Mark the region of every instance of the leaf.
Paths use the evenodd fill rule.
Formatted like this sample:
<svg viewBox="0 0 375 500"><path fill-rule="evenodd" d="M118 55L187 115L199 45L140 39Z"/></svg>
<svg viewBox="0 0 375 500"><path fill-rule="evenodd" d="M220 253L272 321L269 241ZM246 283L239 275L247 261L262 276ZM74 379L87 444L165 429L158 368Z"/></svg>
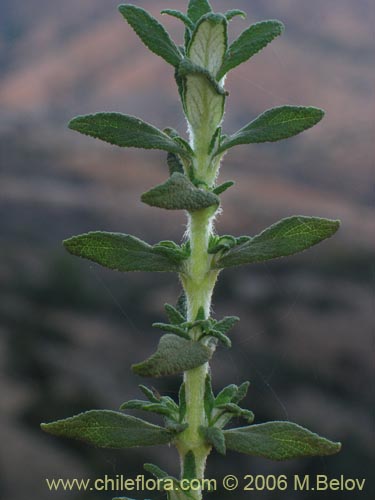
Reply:
<svg viewBox="0 0 375 500"><path fill-rule="evenodd" d="M212 411L214 407L215 399L212 389L211 381L211 377L210 374L207 374L205 380L204 404L205 412L207 419L210 420Z"/></svg>
<svg viewBox="0 0 375 500"><path fill-rule="evenodd" d="M169 168L169 172L170 176L174 173L178 173L183 174L184 172L183 164L182 163L177 155L173 153L168 153L167 158L167 164Z"/></svg>
<svg viewBox="0 0 375 500"><path fill-rule="evenodd" d="M162 25L152 16L148 12L141 8L133 5L120 5L119 8L120 12L142 41L152 52L161 57L167 62L173 66L177 67L181 59L181 54L178 48L172 40Z"/></svg>
<svg viewBox="0 0 375 500"><path fill-rule="evenodd" d="M233 181L228 181L216 187L213 191L214 194L219 195L223 193L229 189L230 187L234 186L235 182Z"/></svg>
<svg viewBox="0 0 375 500"><path fill-rule="evenodd" d="M232 343L230 339L225 335L218 331L214 329L212 329L209 331L209 335L214 337L218 339L223 345L229 348L233 347L232 346Z"/></svg>
<svg viewBox="0 0 375 500"><path fill-rule="evenodd" d="M63 420L59 420L55 422L41 424L42 430L53 435L77 439L96 446L106 448L127 448L141 446L149 446L169 443L173 438L173 433L159 426L154 425L140 419L117 412L106 410L92 410Z"/></svg>
<svg viewBox="0 0 375 500"><path fill-rule="evenodd" d="M204 209L215 205L219 205L220 201L218 197L212 193L198 188L184 175L176 172L164 183L153 188L142 195L141 200L148 205L169 210L187 210L191 212Z"/></svg>
<svg viewBox="0 0 375 500"><path fill-rule="evenodd" d="M194 24L191 20L191 19L181 12L176 10L166 9L165 9L161 11L161 14L164 14L169 15L178 19L182 21L185 25L185 26L191 30L194 30L195 25Z"/></svg>
<svg viewBox="0 0 375 500"><path fill-rule="evenodd" d="M185 294L184 291L182 291L178 298L176 305L176 308L184 318L185 320L187 317L187 299Z"/></svg>
<svg viewBox="0 0 375 500"><path fill-rule="evenodd" d="M224 15L218 14L208 13L200 19L193 33L187 52L188 57L193 64L205 69L215 77L223 63L228 44L227 35L227 21Z"/></svg>
<svg viewBox="0 0 375 500"><path fill-rule="evenodd" d="M318 108L310 107L288 106L273 108L265 112L259 116L249 124L234 134L223 140L216 154L220 154L224 151L237 145L245 144L269 142L274 142L294 136L316 125L324 116L324 111Z"/></svg>
<svg viewBox="0 0 375 500"><path fill-rule="evenodd" d="M163 252L158 246L152 246L137 238L126 234L103 232L90 232L90 233L79 235L66 240L63 243L67 251L74 255L91 260L105 267L123 272L136 271L177 272L181 271L181 265L184 259L182 255L178 256L177 252Z"/></svg>
<svg viewBox="0 0 375 500"><path fill-rule="evenodd" d="M185 383L183 382L180 387L179 392L179 409L180 417L179 419L181 423L184 419L186 414L186 408L187 410L186 403L186 394Z"/></svg>
<svg viewBox="0 0 375 500"><path fill-rule="evenodd" d="M266 261L272 259L295 254L301 252L331 236L339 229L340 221L319 218L300 216L294 216L280 221L266 229L264 231L247 242L231 249L227 252L223 254L214 267L220 268L224 268L258 262Z"/></svg>
<svg viewBox="0 0 375 500"><path fill-rule="evenodd" d="M141 384L140 383L139 387L143 393L150 401L150 402L157 403L160 401L160 397L157 397L153 390L152 390L145 386Z"/></svg>
<svg viewBox="0 0 375 500"><path fill-rule="evenodd" d="M315 456L324 456L334 454L340 451L341 447L340 443L330 441L296 424L289 422L278 422L277 421L263 424L240 428L232 429L224 431L225 439L227 448L236 451L254 456L258 456L274 460L287 460L300 457Z"/></svg>
<svg viewBox="0 0 375 500"><path fill-rule="evenodd" d="M228 331L232 329L235 324L240 321L240 318L235 316L224 317L222 321L216 322L215 329L225 335Z"/></svg>
<svg viewBox="0 0 375 500"><path fill-rule="evenodd" d="M212 355L211 349L198 342L190 341L172 334L166 334L160 340L158 348L155 354L154 354L144 362L133 365L132 370L138 375L146 377L159 377L177 374L197 367L209 361Z"/></svg>
<svg viewBox="0 0 375 500"><path fill-rule="evenodd" d="M195 23L204 15L210 12L212 12L212 9L208 1L209 0L190 0L188 7L188 11L187 13L190 19Z"/></svg>
<svg viewBox="0 0 375 500"><path fill-rule="evenodd" d="M232 400L233 403L238 403L243 400L246 396L251 382L247 381L243 383L238 387L237 393L233 399Z"/></svg>
<svg viewBox="0 0 375 500"><path fill-rule="evenodd" d="M69 128L81 133L120 147L131 147L149 149L156 149L163 150L184 156L188 155L185 149L181 147L178 143L163 132L138 118L120 113L99 113L90 115L79 116L70 121Z"/></svg>
<svg viewBox="0 0 375 500"><path fill-rule="evenodd" d="M246 61L270 43L273 39L282 34L284 30L284 25L280 22L276 20L270 20L257 23L251 26L242 33L229 47L225 55L223 63L217 76L219 80L229 71L242 63Z"/></svg>
<svg viewBox="0 0 375 500"><path fill-rule="evenodd" d="M232 9L234 10L229 10L224 14L227 20L227 21L231 21L234 17L239 16L243 18L244 19L246 19L247 15L244 11L237 9Z"/></svg>
<svg viewBox="0 0 375 500"><path fill-rule="evenodd" d="M190 339L189 335L186 329L183 328L177 325L164 323L154 323L152 326L165 332L172 333L181 337L188 339Z"/></svg>
<svg viewBox="0 0 375 500"><path fill-rule="evenodd" d="M230 403L237 393L238 392L238 388L235 384L230 384L221 390L219 394L216 397L215 402L215 406L221 405L223 404Z"/></svg>
<svg viewBox="0 0 375 500"><path fill-rule="evenodd" d="M195 457L194 453L190 450L191 451L188 451L184 457L183 462L183 478L188 480L192 480L196 478L196 464Z"/></svg>
<svg viewBox="0 0 375 500"><path fill-rule="evenodd" d="M222 430L216 427L200 427L200 431L207 442L213 446L220 454L225 455L226 453L226 447L224 434Z"/></svg>
<svg viewBox="0 0 375 500"><path fill-rule="evenodd" d="M170 477L168 473L164 471L160 468L154 464L150 463L146 463L143 467L148 472L158 479L164 479L168 477Z"/></svg>
<svg viewBox="0 0 375 500"><path fill-rule="evenodd" d="M169 304L165 304L165 306L164 307L169 321L173 324L178 325L184 322L185 320L184 316L179 312L176 308Z"/></svg>

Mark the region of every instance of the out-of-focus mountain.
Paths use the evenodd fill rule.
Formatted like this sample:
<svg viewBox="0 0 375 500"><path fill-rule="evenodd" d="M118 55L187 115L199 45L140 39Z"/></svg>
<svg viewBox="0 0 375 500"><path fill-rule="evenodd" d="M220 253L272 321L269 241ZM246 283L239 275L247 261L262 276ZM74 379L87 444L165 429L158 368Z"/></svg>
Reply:
<svg viewBox="0 0 375 500"><path fill-rule="evenodd" d="M64 254L59 241L70 235L97 229L130 232L153 243L160 239L182 239L185 215L166 213L140 204L140 193L167 177L164 153L117 149L67 130L66 124L73 115L111 109L137 115L159 127L172 126L182 133L186 130L170 66L146 50L116 11L118 0L2 0L0 10L0 311L0 419L4 457L0 457L0 492L11 498L23 498L31 492L41 500L52 498L43 478L127 473L128 477L139 473L142 459L157 459L173 473L174 459L167 453L143 457L143 450L131 455L93 450L44 437L38 429L38 422L68 415L93 407L117 407L124 399L136 397L135 377L129 374L130 363L149 355L158 338L150 332L150 324L161 317L162 302L173 302L178 292L174 276L122 275L106 272ZM249 401L259 421L290 418L344 443L342 455L321 462L315 459L283 465L235 457L226 466L212 458L210 474L318 473L347 474L356 477L370 477L373 433L369 409L371 404L373 300L370 272L375 232L375 210L371 201L373 178L373 41L374 9L371 0L237 0L211 0L216 11L239 7L248 12L248 21L237 19L231 23L232 38L249 24L266 18L280 18L288 28L283 36L231 74L226 83L230 94L224 128L232 132L269 107L285 104L313 105L325 108L327 116L316 128L282 143L238 147L225 158L221 180L235 179L238 185L223 196L223 212L216 223L219 233L253 234L278 219L296 213L341 218L343 227L335 238L298 257L222 274L214 302L214 315L239 314L242 321L233 334L233 351L220 350L212 366L216 388L248 378L253 381ZM180 22L157 14L163 8L186 8L187 1L132 0L161 18L178 42L181 38ZM158 389L176 396L177 380L158 381ZM91 493L72 493L72 498L103 498ZM66 492L53 492L55 498L66 498ZM361 499L373 498L368 488ZM289 490L279 498L291 498ZM265 492L262 498L274 498Z"/></svg>

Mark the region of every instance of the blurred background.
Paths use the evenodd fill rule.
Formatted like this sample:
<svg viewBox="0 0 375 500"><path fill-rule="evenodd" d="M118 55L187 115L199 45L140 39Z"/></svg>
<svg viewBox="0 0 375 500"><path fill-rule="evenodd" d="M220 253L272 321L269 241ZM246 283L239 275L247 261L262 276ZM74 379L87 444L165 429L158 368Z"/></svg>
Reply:
<svg viewBox="0 0 375 500"><path fill-rule="evenodd" d="M130 372L130 365L152 353L160 336L149 325L163 319L163 303L174 302L180 290L174 274L116 274L67 255L60 244L65 237L91 230L124 231L153 243L163 239L181 240L185 227L185 214L152 209L140 203L140 194L168 176L164 153L117 149L67 130L66 124L74 115L108 110L137 115L161 128L171 126L185 134L186 128L170 66L146 50L115 9L119 0L28 0L2 0L0 10L0 226L0 375L0 496L14 499L112 499L111 493L48 492L44 478L99 477L120 474L136 477L146 459L177 475L177 457L173 449L141 449L128 452L101 450L42 434L39 423L95 408L117 409L123 401L140 396L136 385L143 382ZM269 107L285 104L322 106L328 114L320 126L282 143L238 147L227 155L220 180L236 179L238 185L223 196L223 212L216 224L219 234L252 235L281 218L295 214L340 218L343 226L336 237L299 256L222 273L214 298L215 316L240 315L241 321L232 334L234 348L230 351L220 347L212 365L214 389L249 379L252 383L246 403L256 414L256 422L288 418L344 444L339 456L274 463L229 452L227 459L211 454L207 476L221 478L226 474L324 474L367 479L364 493L338 494L337 498L375 498L371 485L374 462L373 406L374 354L373 343L374 309L373 290L374 206L372 200L374 145L373 54L374 5L368 0L236 0L211 0L216 11L240 7L248 12L248 21L237 19L231 23L231 38L253 22L275 17L287 24L285 34L243 66L233 71L226 83L230 92L224 130L232 133ZM287 499L331 499L332 493L288 492L258 492L253 497ZM162 8L186 9L187 1L133 0L157 16ZM153 382L158 390L175 397L180 381L175 377ZM176 19L162 18L176 40L182 42L182 26ZM215 495L234 499L234 495L221 491ZM162 496L138 493L137 498Z"/></svg>

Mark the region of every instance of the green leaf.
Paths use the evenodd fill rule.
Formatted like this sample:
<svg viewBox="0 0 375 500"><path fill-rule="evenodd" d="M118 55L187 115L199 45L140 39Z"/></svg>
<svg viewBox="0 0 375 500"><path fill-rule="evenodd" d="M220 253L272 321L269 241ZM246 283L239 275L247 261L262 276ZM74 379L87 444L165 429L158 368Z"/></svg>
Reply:
<svg viewBox="0 0 375 500"><path fill-rule="evenodd" d="M259 456L273 460L287 460L300 457L313 456L323 456L335 454L340 451L341 447L340 443L330 441L296 424L288 422L268 422L268 423L224 431L226 445L228 449L255 456Z"/></svg>
<svg viewBox="0 0 375 500"><path fill-rule="evenodd" d="M122 147L131 147L149 149L157 149L179 154L186 157L188 154L184 148L166 134L153 126L135 117L118 113L98 113L90 115L79 116L70 121L69 128L85 135L100 139L108 143Z"/></svg>
<svg viewBox="0 0 375 500"><path fill-rule="evenodd" d="M158 479L164 479L168 477L170 477L170 475L154 464L150 463L146 463L143 467L148 472Z"/></svg>
<svg viewBox="0 0 375 500"><path fill-rule="evenodd" d="M183 338L190 339L190 338L186 329L182 328L179 326L174 324L160 323L154 323L152 326L165 332L172 333L179 336Z"/></svg>
<svg viewBox="0 0 375 500"><path fill-rule="evenodd" d="M247 15L244 11L237 9L232 9L234 10L229 10L224 14L227 20L227 21L231 21L234 17L239 16L243 18L244 19L246 19Z"/></svg>
<svg viewBox="0 0 375 500"><path fill-rule="evenodd" d="M173 173L171 177L164 183L150 190L142 195L141 200L148 205L169 210L187 210L191 212L204 209L215 205L219 205L220 201L218 197L212 193L196 187L185 175L178 173Z"/></svg>
<svg viewBox="0 0 375 500"><path fill-rule="evenodd" d="M212 12L212 9L208 1L209 0L190 0L189 3L188 7L188 11L187 13L190 19L195 23L204 15L210 12Z"/></svg>
<svg viewBox="0 0 375 500"><path fill-rule="evenodd" d="M251 382L247 381L243 383L238 387L237 393L233 399L232 400L233 403L238 403L243 400L246 396Z"/></svg>
<svg viewBox="0 0 375 500"><path fill-rule="evenodd" d="M222 430L218 428L214 427L200 427L200 431L207 442L213 446L220 454L225 455L226 453L226 447L224 434Z"/></svg>
<svg viewBox="0 0 375 500"><path fill-rule="evenodd" d="M172 418L174 417L173 410L167 407L160 403L151 403L147 401L135 400L131 400L126 402L121 405L120 410L124 411L125 410L140 410L153 413L158 414Z"/></svg>
<svg viewBox="0 0 375 500"><path fill-rule="evenodd" d="M233 181L228 181L216 187L213 191L214 194L219 195L223 193L229 189L230 187L234 186L235 182Z"/></svg>
<svg viewBox="0 0 375 500"><path fill-rule="evenodd" d="M211 379L211 378L210 374L207 374L205 380L204 404L205 411L207 419L210 420L212 411L214 407L215 399L212 388Z"/></svg>
<svg viewBox="0 0 375 500"><path fill-rule="evenodd" d="M235 324L240 321L240 318L235 316L224 317L222 321L216 322L215 329L225 335L228 331L232 329Z"/></svg>
<svg viewBox="0 0 375 500"><path fill-rule="evenodd" d="M234 384L230 384L221 390L219 394L216 397L215 402L215 406L216 406L232 402L233 397L234 398L238 391L238 387Z"/></svg>
<svg viewBox="0 0 375 500"><path fill-rule="evenodd" d="M237 145L268 142L274 142L292 137L316 125L324 116L324 111L318 108L310 107L288 106L273 108L265 112L239 131L223 140L218 150L217 155Z"/></svg>
<svg viewBox="0 0 375 500"><path fill-rule="evenodd" d="M208 13L200 19L196 27L189 45L187 53L188 57L193 64L205 69L211 74L215 76L222 66L227 49L228 44L227 37L227 19L221 14Z"/></svg>
<svg viewBox="0 0 375 500"><path fill-rule="evenodd" d="M173 66L178 66L181 58L181 54L178 48L172 40L162 25L152 16L148 12L141 8L133 5L120 5L119 10L125 19L148 48L157 55L161 57L167 62Z"/></svg>
<svg viewBox="0 0 375 500"><path fill-rule="evenodd" d="M169 15L178 19L182 21L185 25L185 26L191 30L194 30L195 26L191 19L181 12L176 10L166 9L165 9L161 11L161 14L164 14Z"/></svg>
<svg viewBox="0 0 375 500"><path fill-rule="evenodd" d="M178 256L177 252L163 250L157 246L152 246L137 238L126 234L102 232L92 232L70 238L63 242L66 249L72 254L95 262L105 267L123 272L134 271L177 272L181 271L181 265L184 259L182 255Z"/></svg>
<svg viewBox="0 0 375 500"><path fill-rule="evenodd" d="M53 435L77 439L96 446L106 448L127 448L141 446L149 446L169 443L173 438L173 433L159 426L154 425L140 419L117 412L106 410L92 410L72 417L54 422L41 424L42 430Z"/></svg>
<svg viewBox="0 0 375 500"><path fill-rule="evenodd" d="M173 324L178 325L184 322L185 320L184 316L179 312L176 308L169 304L165 304L165 306L164 307L169 321Z"/></svg>
<svg viewBox="0 0 375 500"><path fill-rule="evenodd" d="M144 395L148 398L150 402L157 403L160 401L160 395L158 398L156 395L152 390L145 386L141 384L142 385L139 385L140 390L142 391Z"/></svg>
<svg viewBox="0 0 375 500"><path fill-rule="evenodd" d="M184 457L183 464L183 478L185 479L192 480L196 478L196 465L195 456L193 452L189 450Z"/></svg>
<svg viewBox="0 0 375 500"><path fill-rule="evenodd" d="M185 294L184 291L182 291L178 298L176 305L176 308L184 318L185 320L187 317L187 299Z"/></svg>
<svg viewBox="0 0 375 500"><path fill-rule="evenodd" d="M270 43L273 39L282 34L284 30L284 25L280 22L275 20L266 21L257 23L251 26L242 33L229 47L225 55L223 63L217 76L219 80L229 71L242 63L246 61Z"/></svg>
<svg viewBox="0 0 375 500"><path fill-rule="evenodd" d="M208 334L216 338L225 346L229 348L231 348L232 347L232 343L230 339L225 335L218 331L214 329L211 329Z"/></svg>
<svg viewBox="0 0 375 500"><path fill-rule="evenodd" d="M181 423L184 419L186 414L186 408L187 410L186 403L186 394L185 383L183 382L180 387L179 392L179 409L180 417L179 419Z"/></svg>
<svg viewBox="0 0 375 500"><path fill-rule="evenodd" d="M174 173L178 172L176 173L184 174L184 169L183 165L181 161L177 155L173 153L168 153L167 158L167 164L169 168L169 172L170 176Z"/></svg>
<svg viewBox="0 0 375 500"><path fill-rule="evenodd" d="M172 334L166 334L160 340L157 351L150 358L143 362L132 366L132 370L138 375L148 377L159 377L177 374L197 367L209 361L212 355L211 349L197 342L187 340Z"/></svg>
<svg viewBox="0 0 375 500"><path fill-rule="evenodd" d="M271 259L292 255L305 250L332 236L339 229L340 221L319 218L300 216L294 216L280 221L266 229L264 231L247 242L231 249L221 256L214 267L223 268L270 260Z"/></svg>

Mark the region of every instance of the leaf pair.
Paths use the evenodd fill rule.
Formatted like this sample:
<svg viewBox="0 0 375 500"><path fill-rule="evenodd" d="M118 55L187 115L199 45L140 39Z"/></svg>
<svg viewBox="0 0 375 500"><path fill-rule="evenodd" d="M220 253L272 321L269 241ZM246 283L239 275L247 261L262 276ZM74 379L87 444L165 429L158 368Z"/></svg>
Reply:
<svg viewBox="0 0 375 500"><path fill-rule="evenodd" d="M301 252L318 243L332 236L339 229L340 221L319 218L300 216L296 216L284 219L266 229L258 235L218 255L213 264L215 268L224 268L259 262L295 254Z"/></svg>
<svg viewBox="0 0 375 500"><path fill-rule="evenodd" d="M76 236L64 241L64 246L71 254L91 260L105 267L123 272L135 271L172 272L181 272L183 267L183 262L188 256L187 249L180 247L172 242L163 242L152 246L137 238L126 234L105 232L92 232Z"/></svg>

